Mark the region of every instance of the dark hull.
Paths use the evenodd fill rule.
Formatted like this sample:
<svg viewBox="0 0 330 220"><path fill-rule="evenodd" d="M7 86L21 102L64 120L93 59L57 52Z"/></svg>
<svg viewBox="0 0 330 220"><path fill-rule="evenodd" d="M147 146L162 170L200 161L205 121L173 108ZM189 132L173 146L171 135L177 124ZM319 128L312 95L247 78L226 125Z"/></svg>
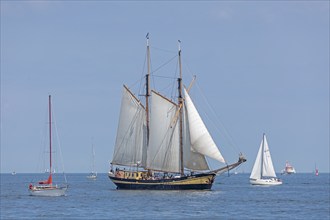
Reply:
<svg viewBox="0 0 330 220"><path fill-rule="evenodd" d="M153 180L141 180L131 179L119 178L109 175L109 177L117 187L117 189L136 190L210 190L212 186L215 176L215 174L197 174L195 175L178 178L163 179Z"/></svg>

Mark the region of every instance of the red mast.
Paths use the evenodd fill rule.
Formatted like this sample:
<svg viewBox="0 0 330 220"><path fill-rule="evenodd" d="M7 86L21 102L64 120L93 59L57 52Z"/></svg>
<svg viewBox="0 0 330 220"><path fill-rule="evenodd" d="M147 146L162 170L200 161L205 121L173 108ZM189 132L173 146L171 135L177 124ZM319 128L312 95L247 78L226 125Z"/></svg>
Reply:
<svg viewBox="0 0 330 220"><path fill-rule="evenodd" d="M49 140L50 156L50 177L52 173L52 144L51 129L51 95L49 95Z"/></svg>

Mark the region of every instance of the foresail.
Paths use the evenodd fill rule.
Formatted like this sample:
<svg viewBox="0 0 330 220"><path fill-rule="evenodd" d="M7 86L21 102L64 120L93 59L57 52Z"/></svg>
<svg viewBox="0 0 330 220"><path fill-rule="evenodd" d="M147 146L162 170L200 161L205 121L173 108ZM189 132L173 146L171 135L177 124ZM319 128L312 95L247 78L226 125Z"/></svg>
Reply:
<svg viewBox="0 0 330 220"><path fill-rule="evenodd" d="M200 116L191 99L189 95L185 89L184 91L186 108L187 110L188 118L190 133L190 137L193 151L194 151L200 154L211 158L223 163L225 163L225 161L218 148L212 138Z"/></svg>
<svg viewBox="0 0 330 220"><path fill-rule="evenodd" d="M264 137L264 153L263 166L263 170L262 174L263 176L272 177L276 177L276 175L272 161L268 144L265 134Z"/></svg>
<svg viewBox="0 0 330 220"><path fill-rule="evenodd" d="M250 179L260 179L261 177L261 170L262 156L263 140L262 141L260 145L256 159L250 176Z"/></svg>
<svg viewBox="0 0 330 220"><path fill-rule="evenodd" d="M179 159L179 129L178 123L172 124L173 119L175 116L177 109L176 104L165 98L152 90L151 95L151 102L152 100L150 119L150 130L149 143L147 153L148 154L146 167L149 169L170 172L180 172Z"/></svg>
<svg viewBox="0 0 330 220"><path fill-rule="evenodd" d="M209 167L206 160L205 156L197 152L192 148L191 143L189 128L189 123L187 123L188 118L187 117L187 110L184 106L183 117L184 117L183 122L184 120L183 127L183 153L184 166L185 168L198 171L199 170L209 170Z"/></svg>
<svg viewBox="0 0 330 220"><path fill-rule="evenodd" d="M146 148L145 137L145 111L143 106L135 96L130 92L128 88L124 86L121 105L120 115L115 146L115 148L112 163L116 164L132 166L143 163Z"/></svg>

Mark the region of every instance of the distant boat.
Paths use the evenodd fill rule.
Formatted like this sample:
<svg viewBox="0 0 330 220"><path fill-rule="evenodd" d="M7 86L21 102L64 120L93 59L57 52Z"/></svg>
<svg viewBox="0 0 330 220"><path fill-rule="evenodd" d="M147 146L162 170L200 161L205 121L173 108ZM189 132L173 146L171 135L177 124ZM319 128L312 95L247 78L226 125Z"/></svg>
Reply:
<svg viewBox="0 0 330 220"><path fill-rule="evenodd" d="M52 131L51 127L52 123L51 104L51 97L49 94L49 175L47 180L44 180L40 181L33 185L31 182L29 185L29 191L31 195L36 196L64 196L66 192L67 188L67 184L66 184L62 186L58 186L57 184L53 184L52 160Z"/></svg>
<svg viewBox="0 0 330 220"><path fill-rule="evenodd" d="M318 168L317 168L315 164L315 175L318 176L319 174Z"/></svg>
<svg viewBox="0 0 330 220"><path fill-rule="evenodd" d="M179 76L173 81L174 85L178 90L174 100L150 89L150 75L149 38L147 34L147 54L148 72L145 76L145 106L131 91L128 87L124 86L123 90L121 107L115 147L111 165L111 169L108 175L110 179L117 187L117 189L152 190L200 190L211 189L217 174L223 173L235 168L247 160L241 155L237 163L227 165L219 150L202 120L189 95L190 86L186 89L183 84L181 68L181 50L179 41L178 61L179 65ZM218 161L226 164L224 167L211 171L205 157L209 157Z"/></svg>
<svg viewBox="0 0 330 220"><path fill-rule="evenodd" d="M285 168L282 170L281 174L292 174L296 173L295 169L287 160Z"/></svg>
<svg viewBox="0 0 330 220"><path fill-rule="evenodd" d="M94 181L97 177L97 172L95 172L95 152L93 144L92 146L92 169L91 173L86 177L89 179L94 179Z"/></svg>
<svg viewBox="0 0 330 220"><path fill-rule="evenodd" d="M14 171L10 174L15 175L16 175L16 172Z"/></svg>
<svg viewBox="0 0 330 220"><path fill-rule="evenodd" d="M257 156L250 176L250 183L253 185L278 185L283 184L281 180L277 178L272 161L265 133L263 136Z"/></svg>

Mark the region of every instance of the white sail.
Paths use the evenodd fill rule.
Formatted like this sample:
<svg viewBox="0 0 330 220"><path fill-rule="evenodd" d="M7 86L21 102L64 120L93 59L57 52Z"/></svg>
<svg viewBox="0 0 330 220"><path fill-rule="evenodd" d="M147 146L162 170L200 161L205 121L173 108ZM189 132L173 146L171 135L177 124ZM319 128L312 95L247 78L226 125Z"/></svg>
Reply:
<svg viewBox="0 0 330 220"><path fill-rule="evenodd" d="M130 166L139 164L143 162L143 156L146 150L145 137L145 111L142 105L128 89L129 88L124 87L121 106L119 122L117 133L115 148L112 163L115 164L126 165Z"/></svg>
<svg viewBox="0 0 330 220"><path fill-rule="evenodd" d="M261 179L264 177L276 177L275 171L273 165L270 153L269 148L265 134L264 133L259 149L250 177L250 179Z"/></svg>
<svg viewBox="0 0 330 220"><path fill-rule="evenodd" d="M172 124L174 118L177 110L177 105L152 90L151 95L151 102L152 100L150 119L150 132L149 143L147 153L148 154L146 167L149 169L170 172L180 172L179 153L179 129L178 123Z"/></svg>
<svg viewBox="0 0 330 220"><path fill-rule="evenodd" d="M225 161L218 148L212 138L200 116L191 99L187 91L185 89L184 91L186 108L187 110L189 127L190 131L190 137L192 146L192 151L196 152L200 154L214 159L220 162L225 163Z"/></svg>
<svg viewBox="0 0 330 220"><path fill-rule="evenodd" d="M209 167L206 160L205 156L197 152L192 148L190 138L189 124L187 118L187 112L186 108L184 108L183 121L184 121L183 126L183 155L184 167L188 169L195 170L209 170Z"/></svg>
<svg viewBox="0 0 330 220"><path fill-rule="evenodd" d="M263 169L262 176L271 177L276 177L276 175L272 161L269 148L266 137L264 134L264 152L263 165Z"/></svg>
<svg viewBox="0 0 330 220"><path fill-rule="evenodd" d="M250 179L261 179L262 159L263 143L263 139L260 145L256 159L250 176Z"/></svg>

